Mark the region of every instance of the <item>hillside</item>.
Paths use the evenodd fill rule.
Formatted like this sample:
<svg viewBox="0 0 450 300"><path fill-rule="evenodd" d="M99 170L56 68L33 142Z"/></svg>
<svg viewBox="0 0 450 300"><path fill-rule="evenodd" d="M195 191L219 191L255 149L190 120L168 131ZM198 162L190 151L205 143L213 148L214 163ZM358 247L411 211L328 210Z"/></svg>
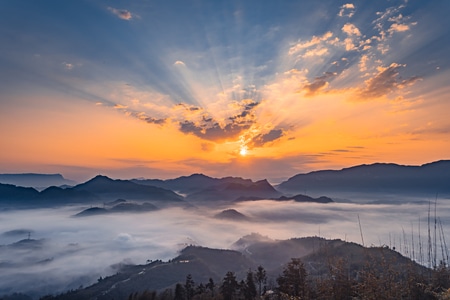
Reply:
<svg viewBox="0 0 450 300"><path fill-rule="evenodd" d="M332 192L390 193L395 193L414 194L418 193L431 195L440 194L450 194L450 160L444 160L418 166L406 166L394 164L385 164L379 163L368 165L361 165L339 170L329 170L317 171L304 174L298 174L281 183L277 188L281 191L288 193Z"/></svg>
<svg viewBox="0 0 450 300"><path fill-rule="evenodd" d="M141 185L127 180L114 180L105 176L99 175L86 182L73 187L73 190L78 191L85 191L97 195L104 200L110 200L120 198L124 198L138 200L150 200L164 202L183 202L182 197L170 190L152 186Z"/></svg>
<svg viewBox="0 0 450 300"><path fill-rule="evenodd" d="M238 250L222 250L190 246L181 251L179 256L167 262L157 261L142 265L126 265L121 267L115 275L104 278L94 285L53 298L56 299L125 299L134 292L155 291L161 292L174 288L176 283L184 283L186 277L189 273L198 285L202 283L206 284L210 278L219 285L224 275L229 271L233 272L237 278L244 278L246 273L250 270L256 270L258 266L263 266L267 272L268 281L273 283L278 276L283 273L283 269L292 258L300 258L312 281L331 276L330 271L341 262L346 262L345 268L349 273L348 281L354 281L370 265L389 267L392 272L406 275L407 270L416 274L427 274L427 269L418 265L407 258L392 250L380 247L370 248L365 248L359 245L338 240L328 240L316 237L310 237L277 241L268 239L257 234L252 234L237 241L233 246ZM381 273L387 270L376 268L371 271ZM401 280L399 276L392 280Z"/></svg>

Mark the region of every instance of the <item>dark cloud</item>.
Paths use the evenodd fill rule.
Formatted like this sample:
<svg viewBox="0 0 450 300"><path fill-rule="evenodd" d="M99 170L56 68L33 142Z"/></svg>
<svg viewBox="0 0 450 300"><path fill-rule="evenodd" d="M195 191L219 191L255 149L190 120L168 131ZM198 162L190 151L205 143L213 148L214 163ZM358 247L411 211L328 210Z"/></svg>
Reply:
<svg viewBox="0 0 450 300"><path fill-rule="evenodd" d="M313 82L304 86L303 90L307 91L306 92L305 96L313 96L317 92L323 88L328 84L328 80L338 75L334 72L326 72L325 74L319 77L316 77Z"/></svg>
<svg viewBox="0 0 450 300"><path fill-rule="evenodd" d="M274 129L269 132L265 134L260 134L253 138L252 142L252 146L255 147L260 147L267 143L274 141L280 138L284 135L284 131L281 129Z"/></svg>
<svg viewBox="0 0 450 300"><path fill-rule="evenodd" d="M184 121L179 123L181 132L189 134L193 134L203 139L214 141L219 141L223 140L236 138L240 135L243 130L250 128L251 124L233 123L229 123L222 127L219 123L215 122L211 119L205 120L199 125L191 121Z"/></svg>
<svg viewBox="0 0 450 300"><path fill-rule="evenodd" d="M247 101L242 104L242 111L239 113L226 119L227 122L222 126L217 120L210 116L204 115L199 122L189 120L179 121L179 130L184 133L188 134L192 134L203 139L213 141L220 141L237 138L243 131L249 129L255 122L254 108L260 103ZM178 104L191 111L200 110L200 108L193 107L189 107L183 104Z"/></svg>
<svg viewBox="0 0 450 300"><path fill-rule="evenodd" d="M418 80L420 80L420 77L414 76L407 79L402 79L398 70L406 65L399 65L401 64L392 63L390 66L381 71L372 78L366 81L366 87L361 91L360 95L364 98L377 98L388 94L404 87L414 84Z"/></svg>
<svg viewBox="0 0 450 300"><path fill-rule="evenodd" d="M160 125L164 124L166 121L166 119L165 118L159 119L151 117L145 117L144 120L148 123Z"/></svg>

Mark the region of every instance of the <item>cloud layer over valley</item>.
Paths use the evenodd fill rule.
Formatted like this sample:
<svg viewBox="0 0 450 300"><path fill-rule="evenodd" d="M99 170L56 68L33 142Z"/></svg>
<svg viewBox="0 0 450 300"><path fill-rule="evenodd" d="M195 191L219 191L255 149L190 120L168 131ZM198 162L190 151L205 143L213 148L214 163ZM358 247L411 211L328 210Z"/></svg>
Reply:
<svg viewBox="0 0 450 300"><path fill-rule="evenodd" d="M331 203L327 204L284 202L263 200L259 201L241 202L223 208L232 208L249 217L249 221L217 220L213 216L222 210L201 208L196 209L168 208L158 211L133 214L124 213L73 218L74 215L86 207L74 206L49 209L11 210L0 212L0 224L3 232L0 233L0 294L16 292L51 293L94 283L101 276L111 275L118 271L117 264L124 263L144 264L149 260L161 259L166 260L175 257L178 251L190 244L216 248L227 248L242 236L255 232L277 239L319 235L326 238L334 238L361 243L361 236L358 223L359 216L366 246L387 244L403 251L411 244L411 231L414 235L414 242L418 248L418 230L421 225L422 244L426 242L426 231L428 203L421 203L394 205L379 204ZM438 203L438 216L444 226L450 223L450 205ZM408 232L406 241L402 231Z"/></svg>

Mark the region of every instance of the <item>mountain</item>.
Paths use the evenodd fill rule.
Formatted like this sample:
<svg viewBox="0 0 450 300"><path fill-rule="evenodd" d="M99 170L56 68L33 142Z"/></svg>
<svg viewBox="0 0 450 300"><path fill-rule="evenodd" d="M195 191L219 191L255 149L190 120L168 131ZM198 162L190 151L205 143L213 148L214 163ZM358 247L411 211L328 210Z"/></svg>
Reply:
<svg viewBox="0 0 450 300"><path fill-rule="evenodd" d="M335 202L330 198L325 196L321 196L317 198L314 198L306 195L298 194L299 195L289 196L283 196L276 198L271 198L255 197L251 196L247 197L240 197L235 200L240 201L255 201L267 199L271 200L280 201L288 201L292 200L296 202L302 202L323 203L330 203Z"/></svg>
<svg viewBox="0 0 450 300"><path fill-rule="evenodd" d="M97 195L104 200L108 200L120 198L124 198L136 200L148 200L166 202L183 202L182 197L170 190L152 186L138 184L127 180L114 180L105 176L99 175L86 182L73 187L73 190L78 191L85 191Z"/></svg>
<svg viewBox="0 0 450 300"><path fill-rule="evenodd" d="M84 203L91 202L100 200L98 196L90 192L82 190L77 190L70 188L63 188L52 186L40 192L39 197L43 202L52 203L54 204L58 202L69 203Z"/></svg>
<svg viewBox="0 0 450 300"><path fill-rule="evenodd" d="M155 179L151 179L143 180L133 179L132 181L139 184L149 185L168 189L184 194L189 195L198 192L207 188L214 187L226 184L230 184L234 183L241 184L245 185L254 183L249 179L243 179L239 177L234 177L214 178L207 176L203 174L193 174L189 176L183 176L173 179L163 180Z"/></svg>
<svg viewBox="0 0 450 300"><path fill-rule="evenodd" d="M59 186L66 185L71 186L76 184L76 182L65 178L60 174L46 174L26 173L21 174L0 174L0 183L9 184L26 187L33 187L39 189L41 189L52 186Z"/></svg>
<svg viewBox="0 0 450 300"><path fill-rule="evenodd" d="M92 286L59 296L51 299L96 299L100 300L107 299L128 299L129 295L137 291L154 290L162 291L173 286L178 282L184 282L186 278L187 274L191 274L197 284L201 282L207 283L210 278L219 283L223 275L229 270L234 270L239 276L243 276L249 268L255 268L254 264L238 251L213 249L200 247L189 246L180 252L180 255L168 262L163 262L158 260L145 265L119 266L117 274L104 278Z"/></svg>
<svg viewBox="0 0 450 300"><path fill-rule="evenodd" d="M28 205L29 204L35 203L39 196L39 192L33 188L19 187L14 185L8 184L4 184L0 183L0 201L4 204L14 204L25 201Z"/></svg>
<svg viewBox="0 0 450 300"><path fill-rule="evenodd" d="M418 193L431 195L440 194L446 194L450 193L450 160L444 160L418 166L408 166L393 164L376 163L369 165L360 165L339 170L330 170L316 171L305 174L299 174L294 176L277 186L280 191L292 193L305 192L327 192L331 191L342 192L385 193Z"/></svg>
<svg viewBox="0 0 450 300"><path fill-rule="evenodd" d="M202 174L193 174L189 176L183 176L178 178L165 180L153 179L142 180L134 179L131 181L138 184L158 187L172 190L185 195L186 200L193 202L201 201L202 203L209 202L213 204L219 201L233 201L240 197L255 197L263 199L278 197L281 195L267 180L262 180L254 182L249 179L245 179L238 177L213 178Z"/></svg>
<svg viewBox="0 0 450 300"><path fill-rule="evenodd" d="M214 218L221 219L231 220L236 221L247 221L251 220L245 215L241 213L234 209L226 209L228 210L223 210L223 211L215 215Z"/></svg>
<svg viewBox="0 0 450 300"><path fill-rule="evenodd" d="M168 289L173 289L176 283L184 283L189 273L197 285L201 283L206 284L210 277L219 286L226 273L230 271L234 273L238 281L244 278L249 269L254 270L259 266L263 266L267 273L267 283L273 282L283 271L284 266L293 258L301 258L310 279L322 280L334 272L339 263L348 262L344 270L351 280L357 280L368 268L369 264L376 267L370 270L376 276L387 274L397 274L401 277L410 272L417 272L417 274L427 274L428 269L421 266L396 252L385 247L374 247L366 248L358 244L345 242L341 240L329 240L317 237L309 237L284 240L272 240L255 234L242 238L233 244L237 250L223 250L194 246L189 246L182 250L178 256L168 262L154 261L144 265L119 265L115 275L99 279L97 283L83 289L79 289L56 297L51 299L127 299L129 295L139 292L148 291L155 291L162 292Z"/></svg>
<svg viewBox="0 0 450 300"><path fill-rule="evenodd" d="M315 198L305 195L299 194L297 195L288 197L286 196L282 196L276 199L272 199L274 200L283 201L293 200L296 202L304 202L323 203L330 203L335 202L330 198L325 196L321 196L317 198Z"/></svg>
<svg viewBox="0 0 450 300"><path fill-rule="evenodd" d="M150 203L141 203L143 204L124 202L120 201L119 203L109 208L92 207L84 210L74 216L77 217L81 217L97 215L101 215L113 213L137 213L153 211L158 210L156 206Z"/></svg>
<svg viewBox="0 0 450 300"><path fill-rule="evenodd" d="M197 201L215 203L219 201L233 201L243 197L251 197L264 199L268 199L274 197L278 197L282 194L279 192L265 180L261 180L256 182L249 181L233 182L224 182L220 184L208 187L186 196L186 199L193 202Z"/></svg>

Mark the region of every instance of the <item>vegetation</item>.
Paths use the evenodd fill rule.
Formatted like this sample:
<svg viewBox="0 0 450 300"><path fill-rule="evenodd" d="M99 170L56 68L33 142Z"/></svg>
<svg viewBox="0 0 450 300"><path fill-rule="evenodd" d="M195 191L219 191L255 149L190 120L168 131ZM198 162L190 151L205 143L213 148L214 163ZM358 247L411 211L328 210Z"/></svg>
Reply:
<svg viewBox="0 0 450 300"><path fill-rule="evenodd" d="M267 300L318 299L326 300L365 299L450 299L450 270L446 265L442 264L437 268L426 273L420 273L413 263L409 269L399 271L389 261L384 261L380 264L368 261L363 270L353 274L350 262L340 259L335 261L329 260L329 271L321 276L308 274L301 259L293 258L289 263L285 265L282 272L276 279L277 284L273 286L266 286L266 270L261 266L254 272L248 271L245 278L239 282L233 272L227 272L224 277L220 286L216 286L212 279L205 285L201 283L195 287L191 274L187 275L185 284L179 283L175 286L175 291L167 290L160 293L145 291L141 293L135 293L129 296L128 300L207 300L211 299L220 300L244 300L263 299Z"/></svg>
<svg viewBox="0 0 450 300"><path fill-rule="evenodd" d="M191 274L186 275L185 283L177 283L173 289L168 289L159 293L152 291L136 292L129 295L127 300L252 300L256 299L273 300L292 300L315 299L329 300L364 299L419 299L423 300L444 299L450 299L450 269L443 263L437 268L423 274L412 262L410 268L399 271L392 262L384 261L380 264L368 261L363 270L356 273L352 272L351 264L341 258L335 261L329 260L329 272L320 276L308 274L301 259L294 258L284 266L282 273L276 279L277 285L271 286L266 286L266 270L261 266L254 272L249 269L245 277L240 283L233 272L227 272L218 287L210 277L208 283L195 285ZM40 299L50 300L55 298L51 295ZM57 299L65 299L64 295L60 295Z"/></svg>

